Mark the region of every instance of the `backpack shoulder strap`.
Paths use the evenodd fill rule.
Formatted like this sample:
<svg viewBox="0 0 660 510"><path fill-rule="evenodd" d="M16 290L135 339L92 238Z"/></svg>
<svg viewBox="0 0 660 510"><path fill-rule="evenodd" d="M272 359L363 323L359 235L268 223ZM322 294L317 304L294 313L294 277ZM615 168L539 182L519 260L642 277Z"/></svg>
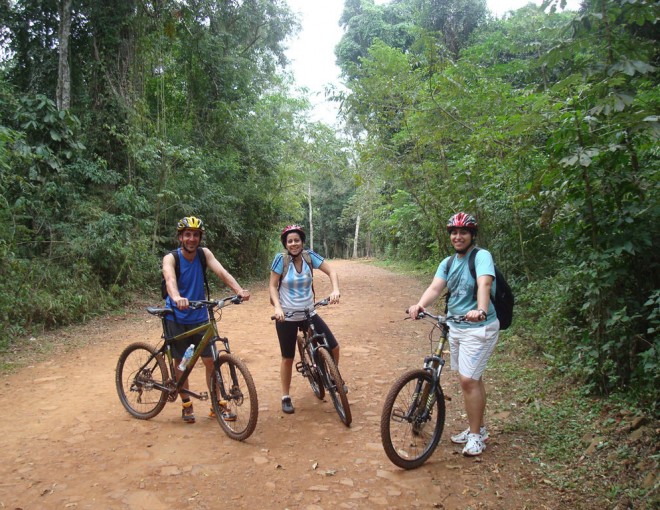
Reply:
<svg viewBox="0 0 660 510"><path fill-rule="evenodd" d="M169 252L173 255L174 259L175 269L175 274L177 281L177 283L180 276L180 258L178 249L176 249Z"/></svg>
<svg viewBox="0 0 660 510"><path fill-rule="evenodd" d="M210 289L208 281L206 271L207 273L207 264L206 255L202 247L197 247L197 256L199 257L202 268L205 287L206 289L207 299L210 300Z"/></svg>
<svg viewBox="0 0 660 510"><path fill-rule="evenodd" d="M475 263L476 255L480 248L475 247L470 254L468 262L470 272L475 282L474 287L473 296L476 302L477 298L477 294L478 288L476 272Z"/></svg>
<svg viewBox="0 0 660 510"><path fill-rule="evenodd" d="M454 253L449 259L447 263L447 275L449 275L449 272L451 268L453 262L456 256Z"/></svg>
<svg viewBox="0 0 660 510"><path fill-rule="evenodd" d="M288 272L290 261L291 260L290 256L288 252L282 252L282 261L283 267L282 272L280 276L280 282L285 277Z"/></svg>
<svg viewBox="0 0 660 510"><path fill-rule="evenodd" d="M476 274L475 263L476 255L479 250L479 248L475 247L470 254L468 261L469 269L472 276L475 281L476 282Z"/></svg>
<svg viewBox="0 0 660 510"><path fill-rule="evenodd" d="M448 312L448 302L451 295L451 291L450 291L448 286L446 287L445 304L445 314L449 313ZM449 275L449 273L453 262L456 256L456 254L455 254L451 256L447 262L447 278Z"/></svg>
<svg viewBox="0 0 660 510"><path fill-rule="evenodd" d="M302 256L308 265L313 277L313 267L311 255L308 250L303 250L302 252Z"/></svg>
<svg viewBox="0 0 660 510"><path fill-rule="evenodd" d="M207 268L207 264L206 255L202 247L198 247L197 249L197 253L200 259L203 271L206 272Z"/></svg>

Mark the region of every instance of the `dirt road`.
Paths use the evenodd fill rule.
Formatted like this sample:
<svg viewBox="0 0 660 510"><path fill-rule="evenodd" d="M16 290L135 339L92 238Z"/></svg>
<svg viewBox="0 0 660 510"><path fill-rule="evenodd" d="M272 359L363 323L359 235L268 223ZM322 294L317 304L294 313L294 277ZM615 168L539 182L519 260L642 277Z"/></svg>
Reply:
<svg viewBox="0 0 660 510"><path fill-rule="evenodd" d="M296 412L285 416L280 409L279 354L266 288L253 288L250 302L225 309L220 325L235 353L245 360L256 383L260 405L257 431L243 444L227 439L215 420L206 417L207 402L196 402L197 423L188 426L180 420L180 403L168 404L162 413L148 422L131 418L119 403L114 384L114 372L118 355L127 344L138 340L156 344L160 336L160 323L141 309L127 316L104 318L82 327L69 328L57 334L67 336L67 344L84 345L63 356L54 356L3 378L1 402L4 413L0 439L0 509L128 509L133 510L247 508L290 509L436 508L455 509L553 508L529 479L505 435L502 423L490 417L491 442L481 459L463 458L460 448L448 442L448 435L466 426L455 376L445 370L445 392L454 399L447 403L447 424L438 450L422 468L406 472L391 465L380 445L379 420L384 397L397 375L409 368L418 367L428 350L427 324L402 320L404 308L418 298L424 287L410 279L367 264L335 260L340 277L342 301L320 312L343 346L340 367L349 387L353 423L350 429L341 424L330 401L317 401L303 377L295 372L291 391ZM192 389L203 389L203 369L193 371ZM315 284L318 297L328 292L328 281L323 274Z"/></svg>

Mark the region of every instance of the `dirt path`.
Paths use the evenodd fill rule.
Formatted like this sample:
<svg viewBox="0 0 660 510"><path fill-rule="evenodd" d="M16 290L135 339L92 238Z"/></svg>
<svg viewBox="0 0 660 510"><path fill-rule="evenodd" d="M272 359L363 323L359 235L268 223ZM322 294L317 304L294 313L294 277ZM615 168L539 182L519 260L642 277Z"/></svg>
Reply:
<svg viewBox="0 0 660 510"><path fill-rule="evenodd" d="M318 402L301 376L295 372L291 391L296 411L291 417L280 412L279 355L266 288L252 289L253 297L247 304L226 308L220 327L230 338L233 351L245 360L254 378L260 402L259 419L255 433L244 444L227 439L214 419L205 418L207 403L196 403L197 424L187 425L180 420L180 403L168 404L160 415L149 421L135 420L122 409L114 385L114 370L119 353L129 343L140 340L155 344L160 336L160 323L142 310L128 316L106 318L61 332L71 343L83 339L88 346L3 377L0 403L5 412L0 439L0 509L111 509L152 510L178 508L206 509L229 508L310 509L355 508L545 508L539 492L531 490L496 421L492 421L489 448L481 459L465 459L446 437L464 426L461 401L453 374L446 370L445 392L454 399L447 405L447 422L441 443L429 462L417 470L405 472L390 464L380 445L379 422L383 398L397 375L409 368L417 367L428 350L427 325L403 320L403 308L417 299L423 288L412 280L369 265L336 260L342 291L342 302L321 311L342 345L341 371L349 385L353 424L349 429L341 424L330 401ZM192 388L203 389L203 370L197 368L192 374ZM319 278L316 287L318 297L329 291L327 279Z"/></svg>

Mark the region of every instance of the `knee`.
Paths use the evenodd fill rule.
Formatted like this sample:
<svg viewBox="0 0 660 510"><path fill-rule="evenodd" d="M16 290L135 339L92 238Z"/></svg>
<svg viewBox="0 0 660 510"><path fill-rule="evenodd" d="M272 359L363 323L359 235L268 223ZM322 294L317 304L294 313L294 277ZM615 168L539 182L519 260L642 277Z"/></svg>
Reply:
<svg viewBox="0 0 660 510"><path fill-rule="evenodd" d="M461 389L466 393L471 393L478 390L480 386L480 381L463 376L460 376L460 381Z"/></svg>

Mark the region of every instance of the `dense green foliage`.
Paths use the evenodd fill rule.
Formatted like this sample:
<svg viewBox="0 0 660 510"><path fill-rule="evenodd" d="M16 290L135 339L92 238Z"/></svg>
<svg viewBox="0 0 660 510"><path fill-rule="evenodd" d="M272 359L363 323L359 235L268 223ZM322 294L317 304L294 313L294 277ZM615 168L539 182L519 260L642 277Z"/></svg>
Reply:
<svg viewBox="0 0 660 510"><path fill-rule="evenodd" d="M479 1L446 2L429 24L424 1L400 0L383 5L357 0L348 2L342 21L348 29L336 52L350 91L343 98L347 121L361 139L360 167L376 170L380 193L371 194L369 232L381 252L393 257L427 260L430 270L449 249L443 225L455 210L467 210L479 216L479 243L492 251L499 265L514 283L519 297L517 327L531 339L531 347L546 354L558 368L577 376L587 388L607 392L632 388L649 405L657 403L660 368L660 345L657 340L660 257L655 249L659 238L658 133L658 4L652 1L587 0L579 13L566 12L544 11L530 5L501 20L487 20L474 13L466 26L464 13L479 12ZM404 25L406 37L392 37Z"/></svg>
<svg viewBox="0 0 660 510"><path fill-rule="evenodd" d="M346 0L340 23L346 32L336 51L348 90L338 94L347 129L344 136L307 120L308 102L294 91L286 71L285 44L298 25L284 0L166 1L17 0L0 2L0 269L4 291L0 300L1 347L30 330L79 320L122 301L126 292L157 288L160 256L174 245L173 228L180 216L195 213L209 225L207 243L234 275L265 277L283 223L304 222L316 249L332 257L372 254L413 262L431 272L450 247L443 227L449 215L462 208L479 216L479 243L491 250L519 297L515 326L557 368L579 379L586 389L609 392L627 389L651 406L658 400L660 303L658 241L660 214L658 203L658 4L650 0L585 0L579 12L557 12L561 0L549 0L542 9L530 5L499 20L491 18L483 0L398 0L376 5L373 0ZM61 107L61 90L71 89L70 107ZM70 5L70 35L62 28ZM68 60L57 51L68 42Z"/></svg>
<svg viewBox="0 0 660 510"><path fill-rule="evenodd" d="M2 197L0 263L4 291L0 300L0 347L7 346L14 336L38 328L72 322L116 305L126 292L158 289L160 257L176 244L174 233L177 220L185 215L199 215L209 228L206 243L236 277L265 276L282 226L306 218L307 190L312 180L316 196L321 196L319 171L341 174L345 167L334 131L307 121L308 102L293 91L286 71L285 42L296 32L297 23L284 0L248 0L237 2L167 0L163 1L19 0L1 3L2 65L0 75L0 192ZM68 44L71 73L62 71L57 48L66 42L59 28L68 4L71 10L71 29ZM70 108L59 111L54 97L65 81L71 88ZM298 162L309 156L309 163L301 168Z"/></svg>

